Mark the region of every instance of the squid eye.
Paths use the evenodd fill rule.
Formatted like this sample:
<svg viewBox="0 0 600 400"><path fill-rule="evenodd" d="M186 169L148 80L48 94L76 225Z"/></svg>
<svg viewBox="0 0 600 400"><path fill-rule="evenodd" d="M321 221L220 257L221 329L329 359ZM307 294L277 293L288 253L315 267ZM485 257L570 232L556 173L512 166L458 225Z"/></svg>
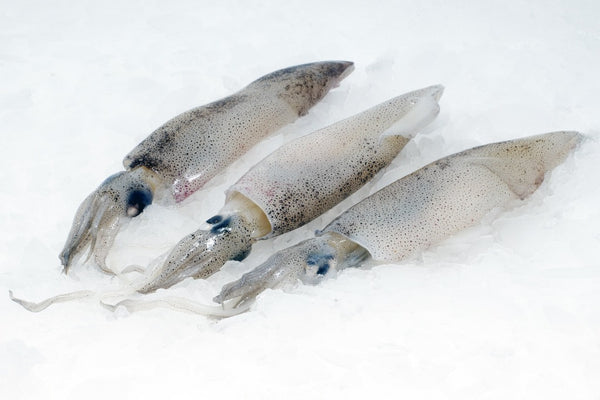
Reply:
<svg viewBox="0 0 600 400"><path fill-rule="evenodd" d="M318 274L316 275L324 275L329 271L330 265L329 263L324 263L320 265L319 264L319 268L316 273Z"/></svg>
<svg viewBox="0 0 600 400"><path fill-rule="evenodd" d="M213 225L219 223L223 220L223 217L220 215L216 215L205 221L209 224Z"/></svg>
<svg viewBox="0 0 600 400"><path fill-rule="evenodd" d="M127 216L131 217L135 217L142 213L145 207L152 203L153 197L152 192L147 189L135 189L130 192L127 199L127 203L126 210Z"/></svg>
<svg viewBox="0 0 600 400"><path fill-rule="evenodd" d="M326 275L330 268L330 261L334 258L333 255L327 254L311 254L307 257L306 262L307 266L314 274L319 275Z"/></svg>

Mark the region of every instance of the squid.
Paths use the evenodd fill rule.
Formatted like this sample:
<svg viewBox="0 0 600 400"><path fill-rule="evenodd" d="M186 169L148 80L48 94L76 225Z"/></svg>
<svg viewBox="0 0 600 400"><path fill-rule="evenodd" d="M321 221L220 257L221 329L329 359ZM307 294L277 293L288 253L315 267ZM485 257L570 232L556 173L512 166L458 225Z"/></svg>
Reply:
<svg viewBox="0 0 600 400"><path fill-rule="evenodd" d="M279 70L258 79L236 93L215 102L184 112L162 125L130 152L123 161L125 170L112 175L84 200L77 211L65 245L59 256L66 274L76 258L87 250L89 255L104 272L113 273L106 265L106 258L122 223L137 216L155 199L171 197L175 202L181 202L261 140L278 129L303 115L354 70L352 61L332 61L306 64Z"/></svg>
<svg viewBox="0 0 600 400"><path fill-rule="evenodd" d="M561 163L583 138L579 132L553 132L534 136L480 146L438 160L396 181L358 203L336 218L312 238L276 253L259 266L244 275L238 280L225 285L214 301L227 306L228 315L233 315L236 308L243 312L264 289L291 286L299 281L306 284L315 284L345 268L358 266L367 261L391 263L400 262L459 231L477 223L493 209L506 206L511 202L525 199L539 187L548 172Z"/></svg>
<svg viewBox="0 0 600 400"><path fill-rule="evenodd" d="M207 230L200 229L186 236L171 250L164 263L160 264L143 281L132 283L124 289L111 292L101 293L85 290L62 294L37 303L17 298L10 292L8 297L30 311L38 312L56 303L96 296L104 306L112 310L119 306L126 306L133 310L165 306L192 311L205 315L225 317L238 313L239 309L225 310L218 307L201 305L181 298L154 301L129 299L131 295L147 294L161 288L167 288L188 277L205 278L216 272L229 260L242 260L248 255L253 244L258 240L271 238L297 228L317 217L356 191L390 163L404 147L411 137L436 118L440 109L438 103L443 93L443 85L434 85L398 96L356 115L288 143L272 153L253 167L227 190L225 204L219 213L206 222L212 226ZM115 305L105 303L109 299L122 296L129 297Z"/></svg>
<svg viewBox="0 0 600 400"><path fill-rule="evenodd" d="M268 239L296 229L314 219L356 191L392 161L412 136L433 120L439 113L439 100L443 92L442 85L434 85L398 96L356 115L288 143L272 153L253 167L236 183L227 190L225 204L219 213L206 221L211 227L206 230L200 229L184 237L170 252L164 262L154 269L136 291L148 294L160 288L167 288L188 277L207 278L216 272L229 260L241 261L250 253L252 246L257 240Z"/></svg>

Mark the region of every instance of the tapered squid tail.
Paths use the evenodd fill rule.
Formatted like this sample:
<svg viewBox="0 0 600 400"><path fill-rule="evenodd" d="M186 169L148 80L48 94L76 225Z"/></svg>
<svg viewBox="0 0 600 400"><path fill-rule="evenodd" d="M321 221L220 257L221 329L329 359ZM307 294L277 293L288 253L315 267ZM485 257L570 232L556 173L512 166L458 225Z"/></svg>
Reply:
<svg viewBox="0 0 600 400"><path fill-rule="evenodd" d="M199 278L207 278L216 272L229 260L241 261L250 253L251 247L256 240L252 235L253 227L246 219L239 215L234 214L226 217L217 216L207 221L214 224L210 230L198 230L184 237L171 251L167 257L166 261L153 270L148 280L136 290L141 293L148 293L153 292L160 288L167 288L188 277Z"/></svg>

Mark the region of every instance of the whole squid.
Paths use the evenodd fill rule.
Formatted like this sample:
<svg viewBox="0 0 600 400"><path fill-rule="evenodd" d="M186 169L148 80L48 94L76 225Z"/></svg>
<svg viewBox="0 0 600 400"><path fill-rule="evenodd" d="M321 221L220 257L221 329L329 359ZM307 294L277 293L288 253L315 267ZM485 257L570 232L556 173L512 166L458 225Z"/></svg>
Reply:
<svg viewBox="0 0 600 400"><path fill-rule="evenodd" d="M192 109L179 115L162 125L128 154L122 162L126 170L112 175L84 200L78 209L65 245L59 256L66 273L73 263L74 257L89 248L88 257L93 256L97 265L106 272L112 272L106 265L106 256L122 223L129 218L137 217L159 194L169 193L176 202L180 202L199 188L261 140L278 129L302 116L353 70L353 63L345 61L332 61L306 64L283 69L264 76L232 95L207 105Z"/></svg>
<svg viewBox="0 0 600 400"><path fill-rule="evenodd" d="M439 112L438 102L443 92L443 86L436 85L411 92L394 98L356 115L293 141L279 148L253 167L236 183L228 189L225 204L219 214L206 221L212 225L208 230L198 230L184 237L173 249L164 262L154 269L148 279L139 287L138 292L145 293L169 287L187 277L205 278L217 271L229 260L243 260L249 253L253 244L260 239L270 238L298 228L322 214L360 188L382 169L391 163L408 141L410 137L435 118Z"/></svg>
<svg viewBox="0 0 600 400"><path fill-rule="evenodd" d="M583 138L578 132L555 132L476 147L438 160L396 181L358 203L336 218L313 238L278 252L265 262L236 281L225 285L214 301L221 303L228 302L231 307L242 307L267 288L281 287L299 281L314 284L342 269L359 265L369 259L381 262L398 262L459 231L475 224L494 208L501 207L514 200L523 200L538 188L547 173L563 161L569 153Z"/></svg>

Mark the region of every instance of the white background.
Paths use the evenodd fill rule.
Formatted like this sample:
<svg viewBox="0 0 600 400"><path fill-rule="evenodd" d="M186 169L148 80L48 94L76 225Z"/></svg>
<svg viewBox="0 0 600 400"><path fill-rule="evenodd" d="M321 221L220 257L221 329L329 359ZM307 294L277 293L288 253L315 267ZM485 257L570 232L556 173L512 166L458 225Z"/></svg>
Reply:
<svg viewBox="0 0 600 400"><path fill-rule="evenodd" d="M596 399L600 397L600 214L599 137L600 129L600 7L598 1L309 1L264 2L258 1L1 1L0 9L0 295L0 397L7 399L184 398L361 398L496 399L519 398ZM72 275L62 275L58 258L78 204L107 176L121 169L122 157L155 128L178 113L232 93L263 74L286 66L326 59L346 59L356 62L356 71L301 120L260 145L205 188L178 207L152 206L122 231L107 262L115 268L148 263L221 208L224 190L260 158L287 141L407 91L441 82L446 88L437 122L409 144L383 177L307 228L259 245L244 263L231 263L207 281L185 281L170 292L208 303L220 288L279 249L306 237L352 203L397 178L437 158L480 144L561 129L580 130L592 138L550 176L531 198L434 247L410 262L345 272L319 286L264 292L248 314L220 321L165 309L128 314L124 309L112 314L91 300L57 305L39 314L29 313L8 299L7 290L32 301L78 289L108 290L121 284L87 265L75 268Z"/></svg>

